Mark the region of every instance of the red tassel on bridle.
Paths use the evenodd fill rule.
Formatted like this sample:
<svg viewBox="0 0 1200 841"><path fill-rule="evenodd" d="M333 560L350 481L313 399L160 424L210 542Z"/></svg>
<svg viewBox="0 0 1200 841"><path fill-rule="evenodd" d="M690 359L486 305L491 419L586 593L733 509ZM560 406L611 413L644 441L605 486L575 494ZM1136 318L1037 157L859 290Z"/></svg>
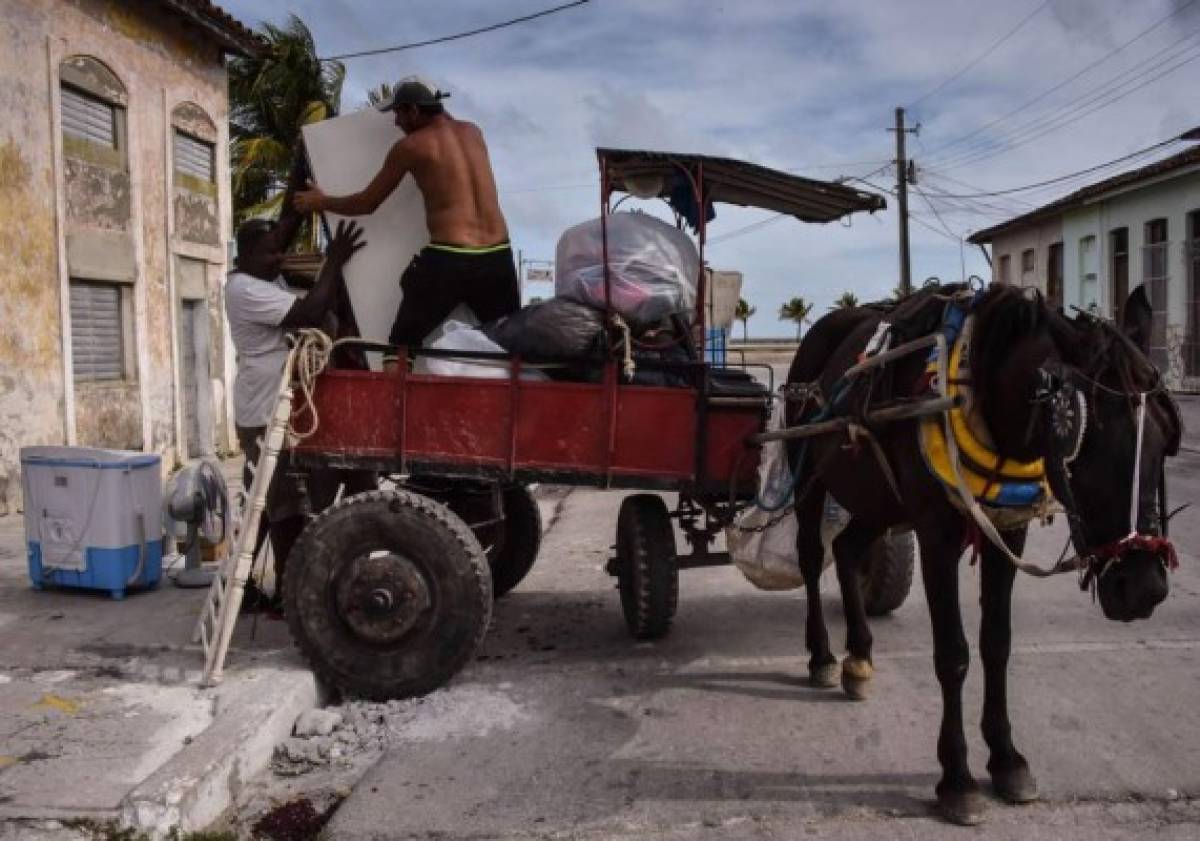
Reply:
<svg viewBox="0 0 1200 841"><path fill-rule="evenodd" d="M1089 554L1097 559L1106 561L1119 560L1127 551L1144 551L1154 554L1160 558L1169 570L1175 571L1179 566L1177 551L1168 538L1158 536L1141 534L1133 534L1093 549Z"/></svg>

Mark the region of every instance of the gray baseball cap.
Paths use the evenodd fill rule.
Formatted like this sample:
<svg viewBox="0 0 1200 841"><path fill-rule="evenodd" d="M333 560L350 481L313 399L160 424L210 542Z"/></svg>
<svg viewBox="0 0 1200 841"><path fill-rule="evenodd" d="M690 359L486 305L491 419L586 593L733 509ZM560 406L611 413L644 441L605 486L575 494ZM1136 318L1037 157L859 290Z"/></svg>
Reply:
<svg viewBox="0 0 1200 841"><path fill-rule="evenodd" d="M381 111L390 111L400 105L433 105L446 98L450 95L441 91L434 85L428 81L417 76L408 76L395 83L391 90L391 96L377 103L376 108Z"/></svg>

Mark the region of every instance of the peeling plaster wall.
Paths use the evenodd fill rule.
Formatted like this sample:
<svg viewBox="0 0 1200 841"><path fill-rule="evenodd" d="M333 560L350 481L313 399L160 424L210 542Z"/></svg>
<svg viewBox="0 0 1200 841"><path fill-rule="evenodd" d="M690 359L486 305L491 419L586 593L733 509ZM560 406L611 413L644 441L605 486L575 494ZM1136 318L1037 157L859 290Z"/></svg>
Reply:
<svg viewBox="0 0 1200 841"><path fill-rule="evenodd" d="M126 441L163 454L167 466L176 461L180 438L176 337L177 304L171 262L177 252L207 262L210 302L219 302L226 258L222 244L229 239L226 78L218 47L200 31L153 5L112 0L0 0L0 155L0 407L0 514L20 505L18 449L27 445ZM132 240L134 377L115 386L77 386L69 381L69 309L66 299L69 234L81 226ZM58 108L61 61L75 55L91 56L110 68L125 89L128 154L124 170L94 159L60 134ZM218 151L215 183L197 196L173 178L171 153L172 115L184 102L183 118L205 123ZM215 391L225 400L223 322L212 324ZM215 413L214 440L225 445L233 436L223 427L230 413L224 405Z"/></svg>

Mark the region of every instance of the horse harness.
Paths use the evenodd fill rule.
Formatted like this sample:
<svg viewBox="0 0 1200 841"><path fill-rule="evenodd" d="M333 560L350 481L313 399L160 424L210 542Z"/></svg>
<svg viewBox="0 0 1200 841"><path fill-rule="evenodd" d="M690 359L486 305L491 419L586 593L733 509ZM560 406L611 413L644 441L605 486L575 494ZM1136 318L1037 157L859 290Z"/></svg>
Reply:
<svg viewBox="0 0 1200 841"><path fill-rule="evenodd" d="M1139 531L1142 518L1141 470L1148 399L1164 396L1177 417L1178 411L1160 376L1148 390L1129 391L1113 389L1064 366L1050 366L1040 369L1040 381L1033 400L1037 409L1030 424L1040 419L1047 440L1047 471L1054 493L1064 508L1072 541L1077 549L1077 556L1059 562L1047 574L1076 570L1080 571L1080 589L1086 589L1105 575L1130 550L1154 554L1167 569L1175 570L1179 563L1176 551L1168 536L1169 519L1165 472L1161 470L1156 489L1157 531ZM1134 403L1136 438L1132 475L1128 533L1123 537L1098 546L1088 544L1078 505L1070 486L1070 466L1079 453L1088 430L1088 402L1081 384L1091 387L1093 399L1118 399Z"/></svg>
<svg viewBox="0 0 1200 841"><path fill-rule="evenodd" d="M921 449L931 474L943 485L952 504L965 514L977 552L984 537L1018 569L1036 577L1046 577L1070 571L1080 571L1083 590L1100 578L1131 549L1154 553L1169 570L1178 567L1177 553L1169 539L1165 474L1161 473L1157 489L1158 533L1138 531L1141 511L1141 470L1147 400L1160 395L1172 400L1159 376L1148 391L1115 390L1063 365L1042 367L1027 438L1034 434L1039 423L1047 438L1047 457L1028 463L1011 461L991 450L985 433L974 429L969 421L970 381L959 374L970 338L973 307L981 292L964 292L949 298L928 362L927 373L918 385L956 399L957 407L920 420ZM1078 382L1091 386L1095 400L1105 396L1135 402L1136 440L1131 487L1130 528L1125 537L1099 546L1088 545L1078 505L1070 488L1070 465L1081 451L1088 428L1088 400ZM999 532L1051 514L1052 494L1063 506L1077 554L1046 568L1021 560L1007 545ZM789 386L784 398L805 405L815 401L823 418L840 408L850 384L843 379L835 384L833 400L823 401L815 384ZM891 325L883 320L859 360L889 353ZM872 436L867 438L897 500L901 497L889 464ZM800 474L802 464L797 464L792 483ZM903 344L889 354L903 353ZM971 458L963 459L963 448Z"/></svg>

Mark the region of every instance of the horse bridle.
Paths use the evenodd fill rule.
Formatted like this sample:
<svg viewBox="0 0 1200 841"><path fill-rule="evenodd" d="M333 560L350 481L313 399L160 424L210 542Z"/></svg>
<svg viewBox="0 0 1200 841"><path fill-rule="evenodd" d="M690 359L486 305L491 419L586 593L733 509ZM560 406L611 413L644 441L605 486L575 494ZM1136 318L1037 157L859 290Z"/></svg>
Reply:
<svg viewBox="0 0 1200 841"><path fill-rule="evenodd" d="M1164 463L1157 485L1157 533L1139 531L1141 520L1141 467L1148 399L1163 394L1170 397L1160 376L1146 391L1124 391L1110 388L1071 368L1050 366L1039 369L1039 381L1033 400L1047 440L1044 461L1053 492L1064 508L1077 554L1070 562L1057 564L1056 570L1077 569L1081 571L1080 587L1084 589L1101 578L1131 550L1153 553L1167 569L1178 567L1177 553L1168 537L1168 514ZM1100 545L1089 545L1081 514L1070 485L1070 465L1079 454L1088 430L1088 402L1081 384L1089 387L1095 399L1117 399L1135 403L1136 441L1131 483L1130 528L1125 537Z"/></svg>

